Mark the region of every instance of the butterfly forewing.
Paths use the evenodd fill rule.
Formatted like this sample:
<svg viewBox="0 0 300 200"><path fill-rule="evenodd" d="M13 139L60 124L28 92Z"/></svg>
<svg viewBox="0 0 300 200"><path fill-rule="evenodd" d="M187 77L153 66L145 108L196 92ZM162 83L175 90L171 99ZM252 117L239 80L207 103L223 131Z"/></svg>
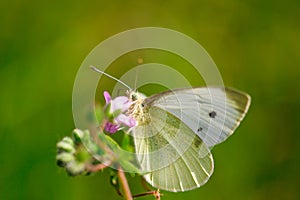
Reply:
<svg viewBox="0 0 300 200"><path fill-rule="evenodd" d="M145 100L148 104L159 107L173 114L185 123L189 127L210 147L212 147L228 138L234 131L247 112L250 102L250 97L246 94L233 89L212 87L210 88L201 88L177 89L161 93L150 97Z"/></svg>

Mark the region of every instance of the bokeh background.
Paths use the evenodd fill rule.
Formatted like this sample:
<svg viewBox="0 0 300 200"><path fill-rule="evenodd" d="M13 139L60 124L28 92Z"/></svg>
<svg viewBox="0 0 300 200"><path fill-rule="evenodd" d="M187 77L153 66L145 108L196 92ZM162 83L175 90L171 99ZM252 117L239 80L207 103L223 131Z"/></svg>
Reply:
<svg viewBox="0 0 300 200"><path fill-rule="evenodd" d="M241 1L237 0L221 1L144 1L55 1L21 0L9 1L5 0L0 2L0 73L1 77L0 120L0 199L70 199L74 200L87 199L120 199L109 184L109 174L105 171L94 176L69 178L63 170L55 165L56 144L63 136L70 135L74 125L72 117L72 89L77 70L88 53L100 42L117 33L133 28L147 26L165 27L179 31L198 41L209 53L219 68L226 85L247 91L252 97L252 104L246 119L230 139L213 149L215 161L215 171L209 182L199 189L183 193L164 193L163 200L172 199L247 199L251 200L270 199L300 199L300 166L299 133L300 93L299 75L300 69L300 36L300 2L296 0L277 1ZM133 53L124 62L116 61L108 71L117 77L136 64L137 56ZM156 56L148 57L145 62L159 61L175 67L184 73L187 68L180 66L174 57L156 52ZM138 178L129 178L133 193L142 191ZM107 79L107 89L113 87L114 82ZM140 199L154 199L152 196Z"/></svg>

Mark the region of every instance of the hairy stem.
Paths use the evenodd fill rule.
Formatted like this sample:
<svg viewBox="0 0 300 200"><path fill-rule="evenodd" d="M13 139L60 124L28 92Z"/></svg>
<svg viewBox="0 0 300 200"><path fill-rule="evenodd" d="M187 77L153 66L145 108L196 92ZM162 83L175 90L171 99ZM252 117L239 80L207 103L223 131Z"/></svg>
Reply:
<svg viewBox="0 0 300 200"><path fill-rule="evenodd" d="M95 165L88 165L86 166L86 170L90 172L96 172L102 170L111 165L111 162L107 162L109 163L103 163Z"/></svg>
<svg viewBox="0 0 300 200"><path fill-rule="evenodd" d="M133 199L132 196L127 180L127 179L124 172L120 166L118 169L118 175L120 180L120 184L121 183L124 194L125 199L127 200L131 200Z"/></svg>
<svg viewBox="0 0 300 200"><path fill-rule="evenodd" d="M162 195L159 190L159 189L155 191L149 191L144 193L133 195L134 198L139 197L147 196L150 195L154 195L154 196L156 200L160 200L162 198L160 198Z"/></svg>

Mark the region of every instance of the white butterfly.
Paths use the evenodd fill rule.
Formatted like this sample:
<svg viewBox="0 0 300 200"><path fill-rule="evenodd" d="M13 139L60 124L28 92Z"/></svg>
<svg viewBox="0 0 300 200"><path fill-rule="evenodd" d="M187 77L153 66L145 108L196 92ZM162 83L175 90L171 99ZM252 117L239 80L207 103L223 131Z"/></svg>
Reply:
<svg viewBox="0 0 300 200"><path fill-rule="evenodd" d="M246 94L233 89L213 87L206 88L178 89L157 94L144 99L137 93L131 93L131 98L134 102L128 113L137 120L138 126L134 127L132 131L137 159L141 166L142 170L149 172L144 177L148 183L157 188L174 192L190 190L199 187L207 182L213 172L214 167L213 158L210 149L215 145L225 140L232 134L246 114L250 104L250 96Z"/></svg>
<svg viewBox="0 0 300 200"><path fill-rule="evenodd" d="M232 134L246 114L250 105L251 97L247 94L233 89L218 87L202 87L197 88L176 89L146 97L136 92L131 92L129 96L133 103L127 113L136 120L138 125L132 128L131 134L133 135L135 146L135 152L142 171L148 172L144 177L148 183L157 188L174 192L190 190L197 188L206 183L212 174L214 167L213 157L209 150L215 145L224 141ZM92 66L92 69L109 77L119 82L130 89L132 89L121 81Z"/></svg>

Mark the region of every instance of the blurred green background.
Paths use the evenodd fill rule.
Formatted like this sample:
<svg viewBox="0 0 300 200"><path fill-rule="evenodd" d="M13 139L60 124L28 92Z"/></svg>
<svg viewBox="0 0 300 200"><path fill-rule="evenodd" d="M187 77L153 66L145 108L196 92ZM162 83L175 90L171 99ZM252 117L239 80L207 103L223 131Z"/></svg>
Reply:
<svg viewBox="0 0 300 200"><path fill-rule="evenodd" d="M252 95L252 104L246 118L236 132L229 140L213 149L215 164L215 171L209 182L199 189L183 193L164 193L163 200L172 199L249 199L253 200L268 199L300 199L300 188L299 169L300 159L299 140L300 86L299 82L300 62L299 58L300 48L300 28L299 24L300 14L300 2L296 0L277 1L241 1L237 0L221 1L145 1L39 1L35 0L21 1L5 1L0 1L0 72L1 76L0 121L0 199L120 199L109 184L109 177L107 172L88 177L69 178L64 171L55 165L56 142L66 135L70 135L74 125L72 117L72 89L77 70L88 53L100 42L117 33L133 28L147 26L165 27L179 31L198 41L209 53L219 68L226 85L244 90ZM138 179L129 179L134 193L142 190ZM110 72L115 75L127 67L119 62ZM128 67L135 65L136 57L130 56ZM108 79L107 88L113 87L114 82ZM140 199L154 199L152 196Z"/></svg>

